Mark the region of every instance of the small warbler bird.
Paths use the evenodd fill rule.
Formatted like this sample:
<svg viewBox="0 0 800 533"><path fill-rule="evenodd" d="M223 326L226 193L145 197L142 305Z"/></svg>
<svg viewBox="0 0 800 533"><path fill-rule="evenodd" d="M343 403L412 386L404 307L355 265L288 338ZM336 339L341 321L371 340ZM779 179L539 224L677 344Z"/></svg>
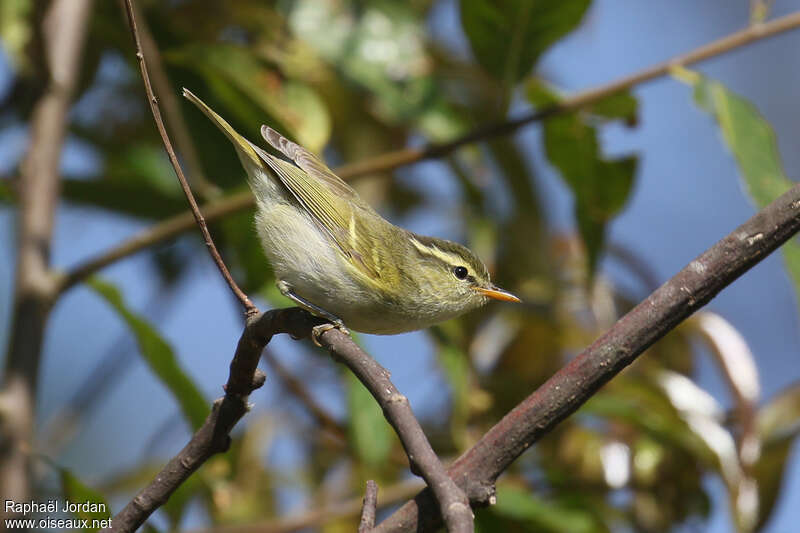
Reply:
<svg viewBox="0 0 800 533"><path fill-rule="evenodd" d="M269 154L237 133L228 123L191 92L184 88L183 95L198 107L231 141L245 170L257 205L256 226L264 251L274 270L279 290L299 306L330 321L336 327L377 334L393 334L424 328L482 306L490 299L519 302L516 296L493 285L486 267L470 250L454 242L415 234L391 224L360 198L356 191L334 174L318 157L266 126L260 130L264 139L287 159Z"/></svg>

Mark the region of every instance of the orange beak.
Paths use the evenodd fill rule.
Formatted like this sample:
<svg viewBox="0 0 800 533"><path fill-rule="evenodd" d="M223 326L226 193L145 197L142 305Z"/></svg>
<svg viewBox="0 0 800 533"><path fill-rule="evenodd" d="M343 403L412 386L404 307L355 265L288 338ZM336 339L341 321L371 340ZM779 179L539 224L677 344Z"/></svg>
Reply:
<svg viewBox="0 0 800 533"><path fill-rule="evenodd" d="M477 287L476 290L486 296L490 298L502 301L521 303L521 300L516 296L509 292L499 288L500 287L492 286L489 288Z"/></svg>

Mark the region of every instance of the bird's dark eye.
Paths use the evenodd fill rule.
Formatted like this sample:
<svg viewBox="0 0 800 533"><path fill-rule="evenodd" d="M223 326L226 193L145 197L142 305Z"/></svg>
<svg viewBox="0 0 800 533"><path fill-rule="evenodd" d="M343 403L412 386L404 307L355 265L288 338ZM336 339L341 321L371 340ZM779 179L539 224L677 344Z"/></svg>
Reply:
<svg viewBox="0 0 800 533"><path fill-rule="evenodd" d="M462 266L458 266L453 269L453 272L455 276L455 277L461 280L466 279L468 275L468 269Z"/></svg>

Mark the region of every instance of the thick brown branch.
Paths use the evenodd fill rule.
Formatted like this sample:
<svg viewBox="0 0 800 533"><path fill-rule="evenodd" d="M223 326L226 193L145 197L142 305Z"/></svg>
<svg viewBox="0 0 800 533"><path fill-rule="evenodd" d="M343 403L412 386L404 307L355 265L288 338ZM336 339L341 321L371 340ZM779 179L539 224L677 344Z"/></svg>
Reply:
<svg viewBox="0 0 800 533"><path fill-rule="evenodd" d="M297 308L270 311L249 317L232 360L224 397L215 401L210 414L188 443L159 473L150 484L144 488L113 518L111 532L133 532L159 507L164 504L173 492L212 455L227 450L230 441L229 432L248 410L247 398L252 391L260 387L264 381L264 374L256 370L261 352L275 333L288 333L297 338L308 336L311 327L315 324L307 313Z"/></svg>
<svg viewBox="0 0 800 533"><path fill-rule="evenodd" d="M24 448L29 446L33 433L34 409L43 336L50 308L56 293L49 261L50 243L59 191L59 164L67 122L67 116L80 67L81 56L91 4L91 0L54 0L48 7L43 19L41 31L49 78L46 90L34 108L30 124L30 140L27 153L22 164L18 188L18 250L9 351L6 359L0 403L0 440L3 444L0 459L0 485L7 500L24 501L31 499L28 456ZM6 514L0 509L0 518Z"/></svg>
<svg viewBox="0 0 800 533"><path fill-rule="evenodd" d="M270 311L248 318L230 367L225 396L214 403L212 410L201 428L194 434L189 442L133 500L113 519L111 532L133 532L159 507L164 504L172 493L211 456L226 450L230 442L229 432L248 410L247 398L251 392L263 385L264 375L256 369L261 353L274 334L287 333L296 339L307 337L320 320L297 308ZM443 509L456 528L451 531L471 531L471 527L458 529L465 519L463 509L470 514L468 527L472 525L471 514L464 492L455 486L429 445L406 400L390 382L386 371L356 345L350 337L337 330L331 330L320 336L321 343L337 360L345 362L379 401L387 418L396 430L408 454L413 470L419 473L435 491L440 501L447 502Z"/></svg>
<svg viewBox="0 0 800 533"><path fill-rule="evenodd" d="M390 379L388 371L357 346L349 336L336 329L331 329L319 335L318 339L322 347L328 350L333 358L345 364L369 391L381 406L385 416L398 435L409 459L412 472L422 477L439 502L437 516L443 517L447 530L454 533L474 530L473 515L464 492L456 485L446 471L431 447L418 421L414 416L407 398L398 391Z"/></svg>
<svg viewBox="0 0 800 533"><path fill-rule="evenodd" d="M615 93L667 74L672 65L689 65L728 52L745 45L795 28L800 26L800 11L766 23L752 26L694 50L605 85L578 93L563 100L559 105L542 109L503 123L482 127L451 142L437 145L433 144L419 149L404 149L382 155L336 169L337 174L345 180L371 174L390 171L403 166L445 155L467 144L512 133L521 127L546 118L595 103ZM182 213L157 224L118 246L84 262L63 277L59 285L59 290L63 291L80 282L99 269L157 243L174 237L191 229L195 225L189 213ZM207 221L214 221L227 215L254 206L253 199L249 192L242 192L204 205L201 210Z"/></svg>
<svg viewBox="0 0 800 533"><path fill-rule="evenodd" d="M200 211L178 161L162 119L157 99L152 88L137 26L132 0L125 0L125 6L129 24L136 50L136 54L144 84L145 90L154 120L168 156L188 202L195 221L200 229L206 246L211 256L230 289L242 305L247 315L257 314L257 309L247 296L238 286L233 279L215 245L208 229L203 215Z"/></svg>
<svg viewBox="0 0 800 533"><path fill-rule="evenodd" d="M604 384L617 374L652 344L709 301L719 292L797 233L800 229L800 185L796 185L689 264L623 317L607 332L511 411L450 467L449 474L463 488L474 505L492 504L495 479L520 455L561 421L575 411ZM376 527L374 531L389 532L433 531L439 523L430 494L424 491Z"/></svg>

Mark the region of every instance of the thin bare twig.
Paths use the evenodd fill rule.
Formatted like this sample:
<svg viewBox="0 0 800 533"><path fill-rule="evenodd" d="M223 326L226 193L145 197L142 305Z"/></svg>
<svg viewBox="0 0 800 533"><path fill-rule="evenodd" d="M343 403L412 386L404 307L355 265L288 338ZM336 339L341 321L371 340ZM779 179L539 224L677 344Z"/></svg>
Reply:
<svg viewBox="0 0 800 533"><path fill-rule="evenodd" d="M412 472L422 477L438 502L438 506L431 511L442 518L450 533L470 531L474 529L473 516L469 503L464 493L447 473L431 447L418 421L413 414L408 399L398 391L389 378L389 373L385 369L353 342L349 336L337 329L331 329L317 336L321 346L329 351L334 359L347 365L350 369L378 402L382 409L385 417L395 430L399 437L409 459Z"/></svg>
<svg viewBox="0 0 800 533"><path fill-rule="evenodd" d="M368 480L366 483L366 487L361 516L358 531L358 533L369 533L375 525L377 504L378 485L372 480Z"/></svg>
<svg viewBox="0 0 800 533"><path fill-rule="evenodd" d="M153 512L166 502L170 495L209 458L215 454L226 451L230 443L229 432L249 409L247 401L249 394L264 383L265 375L256 369L261 352L274 334L288 333L297 338L308 336L310 329L315 323L308 313L297 308L270 311L262 314L249 315L232 360L224 397L215 401L211 412L189 442L175 457L171 459L158 475L131 500L113 519L110 531L119 532L132 532L138 529Z"/></svg>
<svg viewBox="0 0 800 533"><path fill-rule="evenodd" d="M157 99L152 88L137 26L132 0L125 0L125 6L129 24L136 50L136 54L152 114L166 151L180 184L189 204L196 223L200 229L206 246L211 256L230 289L243 306L246 315L252 315L258 312L256 307L234 281L215 245L207 227L206 222L196 202L176 156L162 119Z"/></svg>
<svg viewBox="0 0 800 533"><path fill-rule="evenodd" d="M753 42L782 33L800 26L800 11L766 23L754 25L691 51L599 87L580 92L563 100L557 105L551 106L502 123L479 128L453 141L443 144L432 144L425 147L403 149L337 168L336 173L345 180L376 173L387 172L406 165L443 156L467 144L512 133L523 126L593 104L615 93L667 74L672 66L693 64L730 51ZM82 263L61 278L58 291L66 290L98 270L116 261L138 252L154 244L174 237L192 228L194 224L190 213L181 213L156 224L129 240ZM255 203L248 190L205 204L201 210L207 221L214 221L235 212L252 207Z"/></svg>
<svg viewBox="0 0 800 533"><path fill-rule="evenodd" d="M464 489L473 505L485 505L494 501L494 481L518 457L533 444L576 410L604 384L637 358L640 354L682 321L711 300L718 293L800 231L800 183L789 190L694 260L623 317L608 331L512 410L449 468L449 475ZM435 530L439 522L431 495L423 491L375 528L374 532L418 532Z"/></svg>
<svg viewBox="0 0 800 533"><path fill-rule="evenodd" d="M0 485L5 500L26 501L31 498L29 454L25 448L31 445L42 343L50 309L57 293L54 275L50 267L50 244L59 192L59 166L69 109L78 77L88 18L91 10L91 0L55 0L48 5L40 26L35 31L41 37L49 83L34 108L30 124L30 144L22 164L18 188L18 248L9 349L3 374L3 389L0 401ZM0 509L0 519L6 515L5 509Z"/></svg>

